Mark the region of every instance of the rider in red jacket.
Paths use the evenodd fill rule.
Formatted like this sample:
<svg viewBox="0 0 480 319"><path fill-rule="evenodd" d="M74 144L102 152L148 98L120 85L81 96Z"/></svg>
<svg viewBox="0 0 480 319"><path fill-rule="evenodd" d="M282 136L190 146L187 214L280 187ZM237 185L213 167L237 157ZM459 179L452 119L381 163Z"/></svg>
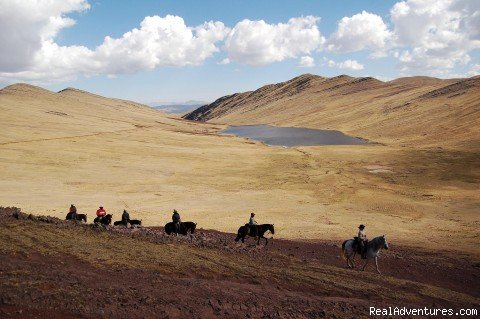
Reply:
<svg viewBox="0 0 480 319"><path fill-rule="evenodd" d="M104 210L103 206L100 206L98 210L96 212L97 217L102 217L106 215L106 211Z"/></svg>

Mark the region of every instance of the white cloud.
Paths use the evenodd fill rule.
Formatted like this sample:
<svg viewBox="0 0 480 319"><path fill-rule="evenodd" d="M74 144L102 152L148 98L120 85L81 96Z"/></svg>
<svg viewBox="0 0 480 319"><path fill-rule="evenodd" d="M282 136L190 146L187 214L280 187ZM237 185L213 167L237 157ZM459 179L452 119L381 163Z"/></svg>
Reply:
<svg viewBox="0 0 480 319"><path fill-rule="evenodd" d="M219 62L217 64L221 65L225 65L230 63L230 59L229 58L225 58L223 59Z"/></svg>
<svg viewBox="0 0 480 319"><path fill-rule="evenodd" d="M136 72L161 66L175 66L198 65L219 50L215 43L223 40L230 30L221 22L208 22L196 27L188 27L181 17L168 15L164 17L155 16L147 17L141 22L140 27L127 32L120 38L105 37L103 43L93 50L83 46L59 46L54 40L60 29L73 25L75 21L63 15L76 11L82 11L90 8L85 0L49 1L19 1L0 2L0 40L7 45L0 50L0 80L7 82L19 81L48 82L71 80L82 74L87 75L104 74L111 75Z"/></svg>
<svg viewBox="0 0 480 319"><path fill-rule="evenodd" d="M348 69L356 71L365 69L364 68L364 65L355 60L351 60L349 59L342 62L336 62L332 60L328 60L327 65L327 66L332 68L335 67L341 69Z"/></svg>
<svg viewBox="0 0 480 319"><path fill-rule="evenodd" d="M139 29L136 28L124 34L121 38L116 39L106 36L103 43L95 49L93 60L101 62L101 73L131 73L139 70L150 69L160 66L175 66L198 65L219 50L214 43L224 39L229 30L222 22L209 22L195 28L191 28L186 25L182 17L168 15L164 17L154 16L147 17L142 21Z"/></svg>
<svg viewBox="0 0 480 319"><path fill-rule="evenodd" d="M315 50L326 41L322 36L317 26L319 18L311 16L304 17L292 18L286 23L269 24L262 20L256 21L252 21L247 19L237 23L228 36L225 43L225 48L230 59L244 64L253 65L262 65L283 60L287 58L293 58L300 54L307 54Z"/></svg>
<svg viewBox="0 0 480 319"><path fill-rule="evenodd" d="M396 3L391 10L391 19L394 26L394 39L396 47L404 47L398 55L399 65L401 72L430 73L436 75L447 74L459 64L467 64L471 59L469 52L480 47L480 1L474 0L436 0L432 1L418 0L409 0Z"/></svg>
<svg viewBox="0 0 480 319"><path fill-rule="evenodd" d="M81 11L89 9L89 4L84 0L46 1L22 0L9 0L0 2L0 41L1 45L0 54L0 71L7 72L27 72L31 66L35 64L35 56L38 51L42 49L43 43L56 36L60 29L71 26L75 23L72 19L65 17L66 14L77 11Z"/></svg>
<svg viewBox="0 0 480 319"><path fill-rule="evenodd" d="M480 75L480 64L476 64L472 66L472 67L467 73L468 76L475 76Z"/></svg>
<svg viewBox="0 0 480 319"><path fill-rule="evenodd" d="M299 61L298 66L301 67L313 67L315 66L315 62L313 58L309 56L302 56Z"/></svg>
<svg viewBox="0 0 480 319"><path fill-rule="evenodd" d="M364 11L351 17L344 17L339 21L337 29L330 37L327 43L327 50L341 52L349 52L367 49L372 50L377 52L375 56L378 57L385 54L380 53L386 49L387 43L391 37L391 33L381 17L375 14Z"/></svg>

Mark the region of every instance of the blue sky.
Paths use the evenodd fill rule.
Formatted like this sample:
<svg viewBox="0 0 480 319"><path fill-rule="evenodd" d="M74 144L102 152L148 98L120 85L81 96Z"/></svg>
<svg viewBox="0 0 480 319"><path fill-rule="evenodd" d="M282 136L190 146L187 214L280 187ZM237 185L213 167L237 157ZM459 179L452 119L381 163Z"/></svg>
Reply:
<svg viewBox="0 0 480 319"><path fill-rule="evenodd" d="M180 102L190 100L212 101L221 96L240 91L251 90L265 84L283 81L304 73L332 76L343 74L355 76L373 76L383 80L412 75L427 75L441 77L464 77L476 75L480 70L479 50L480 46L480 0L418 0L396 1L373 0L315 1L299 0L253 1L240 0L222 1L149 1L77 0L47 1L13 0L0 2L0 38L5 45L0 50L0 85L26 81L56 91L70 86L107 96L125 98L147 103Z"/></svg>

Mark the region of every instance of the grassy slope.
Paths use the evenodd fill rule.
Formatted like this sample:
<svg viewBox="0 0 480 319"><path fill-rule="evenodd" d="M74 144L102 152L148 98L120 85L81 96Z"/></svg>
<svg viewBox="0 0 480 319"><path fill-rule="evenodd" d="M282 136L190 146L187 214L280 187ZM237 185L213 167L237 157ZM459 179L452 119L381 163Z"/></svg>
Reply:
<svg viewBox="0 0 480 319"><path fill-rule="evenodd" d="M387 83L371 78L352 78L348 76L325 78L307 74L282 83L266 86L252 92L241 93L222 98L184 117L191 119L208 120L221 123L236 124L269 124L339 130L390 145L402 145L426 147L437 146L466 149L479 149L478 137L480 133L480 106L478 98L480 94L480 78L443 80L424 77L402 78Z"/></svg>
<svg viewBox="0 0 480 319"><path fill-rule="evenodd" d="M318 263L305 263L298 259L272 253L264 258L256 259L249 256L211 248L204 248L174 241L155 243L154 238L143 233L121 234L96 230L88 226L73 227L67 223L48 224L29 220L18 220L2 217L0 231L0 253L5 257L18 255L26 257L39 255L58 260L71 259L99 269L109 269L110 271L134 269L143 271L152 272L159 276L169 276L173 275L177 278L191 278L217 280L231 282L233 290L236 283L260 284L266 287L276 286L291 291L308 294L312 293L318 297L366 299L370 302L387 304L394 303L405 305L437 303L445 305L462 305L479 303L476 299L470 296L427 285L366 273L352 275L351 271ZM42 289L45 279L29 282L30 274L24 273L20 269L15 273L3 273L3 288L8 290L33 288ZM54 289L66 293L60 286ZM74 292L66 289L69 296ZM55 286L55 282L50 283Z"/></svg>
<svg viewBox="0 0 480 319"><path fill-rule="evenodd" d="M172 208L180 209L184 218L197 221L201 227L233 232L246 221L251 210L256 211L260 222L274 222L281 237L310 239L315 238L341 240L352 236L359 222L368 223L370 236L386 233L392 242L397 243L478 254L478 186L480 179L480 158L473 152L433 149L420 150L406 147L381 146L273 148L242 139L215 135L219 125L188 122L166 116L162 113L131 102L108 99L71 89L56 93L25 85L15 85L0 91L0 111L4 121L0 122L0 204L22 207L27 212L53 215L63 219L69 204L73 203L92 220L97 205L102 204L119 220L121 210L128 208L133 216L144 220L147 225L162 225L169 220ZM392 173L376 173L370 168L378 165Z"/></svg>

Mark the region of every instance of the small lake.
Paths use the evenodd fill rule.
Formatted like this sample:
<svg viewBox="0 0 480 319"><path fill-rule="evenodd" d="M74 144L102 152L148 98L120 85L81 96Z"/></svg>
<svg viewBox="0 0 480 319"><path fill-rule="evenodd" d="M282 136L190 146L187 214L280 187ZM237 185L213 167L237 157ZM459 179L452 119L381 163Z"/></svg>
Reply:
<svg viewBox="0 0 480 319"><path fill-rule="evenodd" d="M329 145L351 145L368 144L367 140L349 136L339 131L331 130L324 130L303 128L285 127L278 127L267 125L249 125L245 126L232 126L227 129L220 132L222 134L234 135L239 137L243 137L258 141L260 141L272 146L287 146L285 147L300 146Z"/></svg>

